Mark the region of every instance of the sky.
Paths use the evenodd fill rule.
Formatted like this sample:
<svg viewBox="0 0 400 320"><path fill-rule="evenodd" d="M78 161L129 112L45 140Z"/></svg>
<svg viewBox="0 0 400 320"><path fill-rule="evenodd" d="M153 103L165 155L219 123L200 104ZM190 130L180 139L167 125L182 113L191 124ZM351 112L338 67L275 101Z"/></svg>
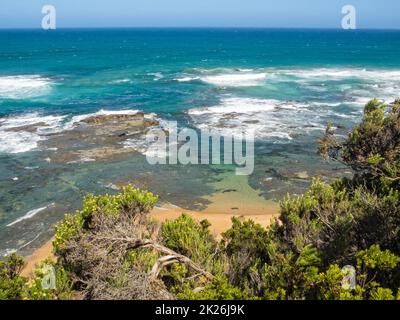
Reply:
<svg viewBox="0 0 400 320"><path fill-rule="evenodd" d="M0 0L0 28L40 28L43 16L41 12L43 5L52 5L56 8L57 16L57 28L92 27L262 27L285 28L340 28L343 15L340 11L344 5L352 5L356 8L357 28L382 29L400 29L400 0L394 0Z"/></svg>

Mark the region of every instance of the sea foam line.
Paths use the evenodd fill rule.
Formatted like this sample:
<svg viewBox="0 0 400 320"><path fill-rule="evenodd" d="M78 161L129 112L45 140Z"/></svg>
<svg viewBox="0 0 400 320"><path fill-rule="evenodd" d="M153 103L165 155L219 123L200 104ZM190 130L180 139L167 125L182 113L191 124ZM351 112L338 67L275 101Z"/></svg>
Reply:
<svg viewBox="0 0 400 320"><path fill-rule="evenodd" d="M266 73L240 73L236 74L229 74L213 75L201 77L201 81L218 86L228 86L237 87L244 86L242 87L251 86L257 86L261 84L266 79L267 75Z"/></svg>
<svg viewBox="0 0 400 320"><path fill-rule="evenodd" d="M38 143L46 139L46 135L54 133L59 133L65 131L74 129L76 124L84 120L95 116L110 115L137 114L140 110L106 110L102 109L94 113L75 116L67 120L68 116L46 115L41 115L37 112L25 114L14 117L9 117L0 119L0 152L13 154L27 152L35 149L38 147ZM26 127L31 127L35 130L26 130ZM151 117L154 115L151 114L146 117Z"/></svg>
<svg viewBox="0 0 400 320"><path fill-rule="evenodd" d="M46 93L51 87L52 82L51 79L37 75L19 75L15 76L0 76L0 98L13 99L20 99L29 98L42 95Z"/></svg>
<svg viewBox="0 0 400 320"><path fill-rule="evenodd" d="M51 207L55 207L55 203L50 203L49 205L40 208L34 209L28 212L23 216L8 224L7 223L7 227L13 226L14 225L22 221L33 218L34 216L43 211Z"/></svg>

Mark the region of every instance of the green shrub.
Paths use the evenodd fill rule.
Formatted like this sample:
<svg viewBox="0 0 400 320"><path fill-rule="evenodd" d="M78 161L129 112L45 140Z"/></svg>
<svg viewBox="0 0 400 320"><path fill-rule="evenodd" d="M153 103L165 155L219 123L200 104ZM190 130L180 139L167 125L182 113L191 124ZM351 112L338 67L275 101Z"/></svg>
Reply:
<svg viewBox="0 0 400 320"><path fill-rule="evenodd" d="M177 298L183 300L241 300L246 299L241 290L229 284L227 278L220 276L214 278L214 280L203 288L199 290L193 290L187 283L184 287L183 291L177 294Z"/></svg>
<svg viewBox="0 0 400 320"><path fill-rule="evenodd" d="M0 259L0 300L17 300L22 298L25 285L26 279L20 276L20 274L23 268L25 263L23 258L14 253L6 257L4 261Z"/></svg>
<svg viewBox="0 0 400 320"><path fill-rule="evenodd" d="M33 278L28 282L24 294L24 299L35 300L63 300L72 298L72 282L67 272L61 266L51 259L47 259L36 267ZM53 280L54 287L46 288L46 283L47 281L50 285ZM50 278L54 276L54 279Z"/></svg>
<svg viewBox="0 0 400 320"><path fill-rule="evenodd" d="M166 246L179 253L188 256L194 261L205 264L209 261L209 259L216 248L216 242L211 234L209 230L209 223L206 221L202 221L201 223L197 223L193 218L186 214L182 214L178 219L166 222L162 224L162 234L163 242Z"/></svg>
<svg viewBox="0 0 400 320"><path fill-rule="evenodd" d="M106 216L116 216L123 212L127 214L146 214L152 209L158 200L159 199L150 192L142 191L129 185L122 189L121 193L114 195L100 195L96 196L90 194L85 197L83 203L82 210L77 211L74 215L69 214L65 216L63 221L56 226L55 238L53 244L55 252L62 250L66 242L80 232L85 227L89 227L87 225L94 214L100 214Z"/></svg>

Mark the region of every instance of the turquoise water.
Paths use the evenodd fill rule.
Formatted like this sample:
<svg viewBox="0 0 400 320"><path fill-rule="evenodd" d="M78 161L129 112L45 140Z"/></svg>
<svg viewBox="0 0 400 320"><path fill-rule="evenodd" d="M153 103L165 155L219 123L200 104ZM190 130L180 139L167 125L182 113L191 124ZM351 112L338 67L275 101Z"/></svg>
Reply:
<svg viewBox="0 0 400 320"><path fill-rule="evenodd" d="M344 169L335 164L323 163L316 154L316 142L328 122L336 123L342 135L360 119L364 103L374 97L390 101L400 95L400 31L356 31L326 30L142 29L72 30L49 32L38 30L0 30L0 255L16 249L26 253L49 237L53 226L64 214L79 207L84 192L114 192L114 185L120 182L130 182L158 193L162 199L187 208L201 209L207 206L206 196L219 191L212 184L233 173L232 166L150 166L143 155L115 157L106 161L71 163L57 163L48 160L60 151L45 145L51 135L62 135L71 125L73 117L101 112L136 110L154 114L160 120L177 120L181 126L233 133L254 129L256 133L256 167L249 179L249 185L267 199L280 199L286 192L297 193L304 191L310 181L290 178L297 172L307 171L309 176L320 175L328 179L343 173ZM132 146L142 142L133 140ZM35 130L26 127L35 124Z"/></svg>

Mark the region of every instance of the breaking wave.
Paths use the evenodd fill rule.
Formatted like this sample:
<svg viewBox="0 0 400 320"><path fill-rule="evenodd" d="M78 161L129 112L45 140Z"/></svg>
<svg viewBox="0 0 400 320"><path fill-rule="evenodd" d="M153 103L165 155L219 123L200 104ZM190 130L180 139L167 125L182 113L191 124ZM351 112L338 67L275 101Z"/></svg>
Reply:
<svg viewBox="0 0 400 320"><path fill-rule="evenodd" d="M43 95L48 93L51 88L52 82L49 78L42 77L38 75L20 75L16 76L4 76L0 77L0 98L7 99L19 99L30 98Z"/></svg>
<svg viewBox="0 0 400 320"><path fill-rule="evenodd" d="M30 219L32 218L39 213L55 205L56 204L52 203L48 205L47 206L35 209L32 210L28 212L23 216L8 224L7 223L7 227L13 226L14 225L24 220Z"/></svg>
<svg viewBox="0 0 400 320"><path fill-rule="evenodd" d="M195 108L188 111L188 114L196 127L202 130L206 130L222 136L229 135L239 136L246 134L253 133L257 139L262 139L276 143L284 143L289 141L299 134L307 134L313 131L324 131L326 124L326 119L333 116L342 117L356 117L356 115L338 113L334 108L341 104L322 102L310 102L310 103L291 101L282 101L270 99L257 99L233 97L229 97L221 100L220 104L209 107Z"/></svg>

